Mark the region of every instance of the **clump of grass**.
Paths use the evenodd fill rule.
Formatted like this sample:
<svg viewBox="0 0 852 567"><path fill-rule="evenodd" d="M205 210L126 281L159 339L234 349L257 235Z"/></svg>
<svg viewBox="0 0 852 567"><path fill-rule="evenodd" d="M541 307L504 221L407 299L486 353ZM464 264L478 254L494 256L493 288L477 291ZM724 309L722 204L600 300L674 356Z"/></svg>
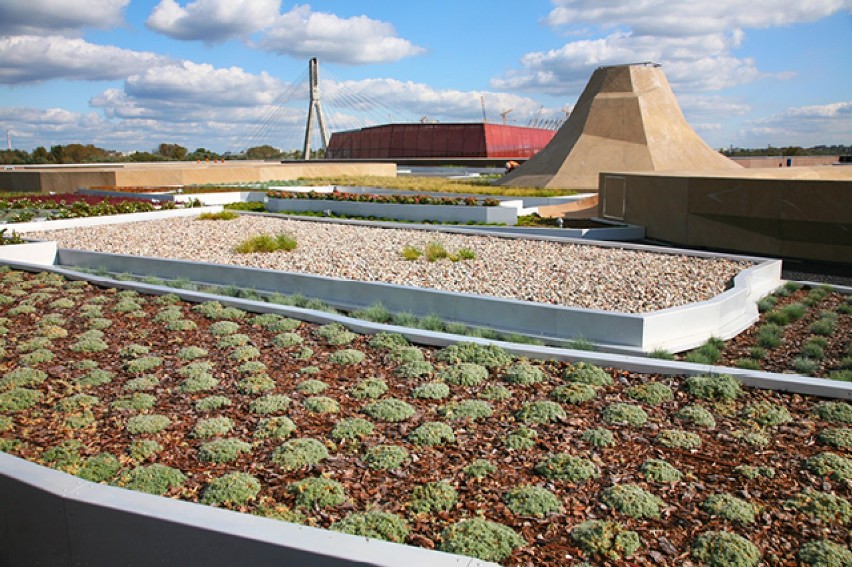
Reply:
<svg viewBox="0 0 852 567"><path fill-rule="evenodd" d="M742 413L743 419L761 426L766 427L781 425L791 421L792 417L786 407L766 401L762 401L747 405L743 408Z"/></svg>
<svg viewBox="0 0 852 567"><path fill-rule="evenodd" d="M668 429L660 432L655 439L657 443L665 447L671 448L688 449L694 449L701 446L701 438L696 434L692 432L682 430Z"/></svg>
<svg viewBox="0 0 852 567"><path fill-rule="evenodd" d="M710 567L751 567L759 564L761 555L757 547L748 540L734 533L725 531L709 531L701 534L695 539L692 545L691 555L696 560L704 563Z"/></svg>
<svg viewBox="0 0 852 567"><path fill-rule="evenodd" d="M805 543L800 549L798 553L798 558L803 564L815 567L826 567L845 566L852 565L852 553L847 546L841 545L828 540L817 540Z"/></svg>
<svg viewBox="0 0 852 567"><path fill-rule="evenodd" d="M541 423L546 423L558 421L567 418L567 415L562 407L558 403L550 401L533 401L523 405L516 415L518 419L524 422Z"/></svg>
<svg viewBox="0 0 852 567"><path fill-rule="evenodd" d="M474 518L460 521L447 527L441 534L441 543L438 549L445 552L474 557L486 561L500 562L508 558L515 549L525 545L526 541L509 527L481 518Z"/></svg>
<svg viewBox="0 0 852 567"><path fill-rule="evenodd" d="M363 460L368 467L375 470L393 470L398 468L408 461L409 457L408 451L404 447L396 445L384 444L374 446L368 449L363 456Z"/></svg>
<svg viewBox="0 0 852 567"><path fill-rule="evenodd" d="M654 482L663 483L679 482L683 477L683 473L666 461L658 459L648 459L641 465L640 470L645 477Z"/></svg>
<svg viewBox="0 0 852 567"><path fill-rule="evenodd" d="M236 438L222 438L207 442L201 445L198 456L202 462L224 463L236 461L241 454L251 451L251 444Z"/></svg>
<svg viewBox="0 0 852 567"><path fill-rule="evenodd" d="M124 474L118 481L118 485L129 489L157 495L164 495L172 489L181 487L187 478L180 470L162 464L156 463L150 465L137 467Z"/></svg>
<svg viewBox="0 0 852 567"><path fill-rule="evenodd" d="M547 515L560 512L562 509L562 504L555 494L543 488L534 486L525 486L511 489L504 495L503 499L509 509L515 514L519 516L524 516L543 517Z"/></svg>
<svg viewBox="0 0 852 567"><path fill-rule="evenodd" d="M691 394L700 399L711 401L728 401L737 399L741 395L742 391L739 381L729 375L723 374L717 375L689 376L685 383L685 389Z"/></svg>
<svg viewBox="0 0 852 567"><path fill-rule="evenodd" d="M455 436L453 430L449 425L439 422L425 422L419 426L409 434L408 439L412 444L420 446L435 446L455 442Z"/></svg>
<svg viewBox="0 0 852 567"><path fill-rule="evenodd" d="M749 524L754 522L758 511L756 506L746 501L727 493L713 494L703 502L701 506L703 510L714 516L720 517L732 522L743 524Z"/></svg>
<svg viewBox="0 0 852 567"><path fill-rule="evenodd" d="M784 508L800 511L810 517L832 525L846 526L852 523L852 505L847 499L834 494L806 489L784 502Z"/></svg>
<svg viewBox="0 0 852 567"><path fill-rule="evenodd" d="M285 233L274 235L263 233L246 239L239 243L233 250L237 253L268 253L280 251L291 251L295 249L298 244L295 238Z"/></svg>
<svg viewBox="0 0 852 567"><path fill-rule="evenodd" d="M614 446L616 443L612 431L604 428L595 428L584 431L580 437L594 447L599 448Z"/></svg>
<svg viewBox="0 0 852 567"><path fill-rule="evenodd" d="M841 482L852 477L852 460L837 454L829 452L823 452L807 459L805 463L805 467L812 472L823 477L828 476L833 479Z"/></svg>
<svg viewBox="0 0 852 567"><path fill-rule="evenodd" d="M144 414L130 417L127 421L126 426L128 433L132 435L147 434L153 434L161 431L171 425L171 421L166 415L152 414Z"/></svg>
<svg viewBox="0 0 852 567"><path fill-rule="evenodd" d="M685 356L685 361L693 363L704 364L715 364L721 357L721 351L724 347L724 342L711 338L704 344L698 348L691 351Z"/></svg>
<svg viewBox="0 0 852 567"><path fill-rule="evenodd" d="M466 420L475 421L479 419L490 417L493 413L491 405L484 401L480 400L464 400L456 402L451 402L439 408L439 414L449 419L458 420Z"/></svg>
<svg viewBox="0 0 852 567"><path fill-rule="evenodd" d="M363 411L372 418L389 422L398 422L407 420L414 416L415 410L411 405L404 401L394 398L388 398L386 399L373 402L364 407Z"/></svg>
<svg viewBox="0 0 852 567"><path fill-rule="evenodd" d="M549 455L543 460L538 462L534 467L535 472L551 480L567 480L573 482L581 482L593 478L597 478L601 475L598 468L594 463L587 459L563 453L558 453Z"/></svg>
<svg viewBox="0 0 852 567"><path fill-rule="evenodd" d="M664 384L657 382L649 382L629 387L626 391L627 395L632 398L647 404L656 406L661 404L666 401L670 401L674 399L673 393L670 387Z"/></svg>
<svg viewBox="0 0 852 567"><path fill-rule="evenodd" d="M403 247L400 253L403 259L410 261L414 261L420 258L424 254L419 248L411 245L407 245Z"/></svg>
<svg viewBox="0 0 852 567"><path fill-rule="evenodd" d="M297 438L285 442L278 448L274 452L272 456L273 463L279 465L285 470L290 471L299 469L306 466L316 464L329 457L328 449L319 441L312 438Z"/></svg>
<svg viewBox="0 0 852 567"><path fill-rule="evenodd" d="M638 550L641 545L641 541L637 533L626 529L620 523L603 520L588 520L574 527L571 533L571 538L574 543L590 555L597 555L612 560L619 560L625 557L629 557Z"/></svg>
<svg viewBox="0 0 852 567"><path fill-rule="evenodd" d="M449 484L445 482L430 482L415 487L412 492L412 497L410 505L410 510L416 514L422 514L450 510L456 504L458 497L457 491Z"/></svg>
<svg viewBox="0 0 852 567"><path fill-rule="evenodd" d="M618 484L602 491L601 500L607 505L621 513L636 519L645 518L658 518L665 503L655 495L634 484Z"/></svg>
<svg viewBox="0 0 852 567"><path fill-rule="evenodd" d="M609 405L602 411L602 418L604 422L617 425L627 425L635 427L639 427L645 424L648 419L647 413L638 405L617 402Z"/></svg>
<svg viewBox="0 0 852 567"><path fill-rule="evenodd" d="M595 365L580 361L568 367L565 371L564 378L570 382L575 382L595 386L607 386L612 385L613 381L611 375L601 368Z"/></svg>
<svg viewBox="0 0 852 567"><path fill-rule="evenodd" d="M772 323L767 323L758 327L756 334L756 340L759 346L766 349L774 349L781 345L781 337L783 333L783 329L779 325Z"/></svg>
<svg viewBox="0 0 852 567"><path fill-rule="evenodd" d="M405 541L410 531L406 522L398 516L393 514L376 510L372 510L362 513L352 513L331 526L331 530L354 535L400 543Z"/></svg>
<svg viewBox="0 0 852 567"><path fill-rule="evenodd" d="M531 448L535 445L538 434L534 429L527 428L526 426L521 425L504 438L504 444L507 448L515 450L523 450Z"/></svg>
<svg viewBox="0 0 852 567"><path fill-rule="evenodd" d="M520 362L512 365L507 368L503 375L503 379L507 382L514 384L529 385L544 382L547 377L543 371L538 367L524 362Z"/></svg>
<svg viewBox="0 0 852 567"><path fill-rule="evenodd" d="M288 486L288 491L294 495L296 505L305 508L326 508L340 505L346 501L345 491L342 484L334 480L322 477L311 477L292 483Z"/></svg>
<svg viewBox="0 0 852 567"><path fill-rule="evenodd" d="M817 361L810 358L802 357L797 357L792 360L792 365L797 373L807 376L815 375L819 369L820 363Z"/></svg>
<svg viewBox="0 0 852 567"><path fill-rule="evenodd" d="M222 220L232 220L238 218L240 215L237 213L230 210L224 210L218 212L212 213L210 212L198 214L197 220L209 220L213 221Z"/></svg>
<svg viewBox="0 0 852 567"><path fill-rule="evenodd" d="M461 362L450 366L442 370L437 373L437 378L446 382L452 385L463 386L473 386L478 385L488 379L488 368L478 364Z"/></svg>
<svg viewBox="0 0 852 567"><path fill-rule="evenodd" d="M769 322L783 327L804 317L804 316L807 311L807 306L801 303L792 303L786 305L771 312L766 315L766 320Z"/></svg>

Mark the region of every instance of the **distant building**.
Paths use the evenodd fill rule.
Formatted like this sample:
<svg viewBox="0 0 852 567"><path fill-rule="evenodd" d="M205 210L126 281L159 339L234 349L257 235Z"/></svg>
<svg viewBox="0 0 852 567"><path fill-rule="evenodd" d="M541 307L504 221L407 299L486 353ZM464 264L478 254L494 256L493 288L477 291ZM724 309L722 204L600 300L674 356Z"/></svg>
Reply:
<svg viewBox="0 0 852 567"><path fill-rule="evenodd" d="M383 159L408 158L528 158L546 146L555 134L556 130L487 123L408 123L404 124L390 124L334 133L330 138L327 150L327 159Z"/></svg>

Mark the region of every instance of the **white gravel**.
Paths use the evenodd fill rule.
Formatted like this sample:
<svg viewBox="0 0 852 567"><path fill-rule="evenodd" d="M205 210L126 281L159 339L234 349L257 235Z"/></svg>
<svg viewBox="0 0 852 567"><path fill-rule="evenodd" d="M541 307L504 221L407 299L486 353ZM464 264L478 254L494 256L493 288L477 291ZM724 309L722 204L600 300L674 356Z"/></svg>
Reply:
<svg viewBox="0 0 852 567"><path fill-rule="evenodd" d="M732 276L751 264L719 259L709 259L543 241L462 235L402 229L388 229L253 216L244 216L230 221L199 221L193 218L174 219L33 233L27 235L56 241L63 248L240 265L368 281L376 281L587 308L638 313L671 307L711 298L725 290ZM232 249L247 237L261 233L276 234L284 232L296 238L299 247L290 252L236 254ZM423 258L411 262L400 257L404 246L422 247L436 239L452 252L464 247L475 251L475 260L429 262Z"/></svg>

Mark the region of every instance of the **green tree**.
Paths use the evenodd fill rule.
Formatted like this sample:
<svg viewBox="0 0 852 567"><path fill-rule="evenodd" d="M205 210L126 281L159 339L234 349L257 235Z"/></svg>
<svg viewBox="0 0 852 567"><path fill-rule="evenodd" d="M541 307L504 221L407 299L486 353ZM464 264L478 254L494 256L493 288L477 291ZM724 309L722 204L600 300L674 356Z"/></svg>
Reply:
<svg viewBox="0 0 852 567"><path fill-rule="evenodd" d="M261 160L272 159L277 159L281 157L282 153L281 151L269 145L263 145L252 147L247 149L245 153L247 159L257 159Z"/></svg>
<svg viewBox="0 0 852 567"><path fill-rule="evenodd" d="M173 144L161 143L158 147L156 153L165 158L175 160L182 160L186 157L188 152L187 148L177 144Z"/></svg>

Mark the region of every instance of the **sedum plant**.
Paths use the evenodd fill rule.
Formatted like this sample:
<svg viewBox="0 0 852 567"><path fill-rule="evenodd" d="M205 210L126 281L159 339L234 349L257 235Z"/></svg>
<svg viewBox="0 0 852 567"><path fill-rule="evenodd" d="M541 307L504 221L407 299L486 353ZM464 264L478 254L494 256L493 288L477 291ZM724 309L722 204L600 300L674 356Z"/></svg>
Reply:
<svg viewBox="0 0 852 567"><path fill-rule="evenodd" d="M608 559L617 561L625 557L631 557L641 546L641 542L637 533L626 529L620 523L602 520L588 520L573 528L570 535L573 542L588 554L600 556Z"/></svg>
<svg viewBox="0 0 852 567"><path fill-rule="evenodd" d="M419 446L434 446L455 442L455 436L453 430L449 425L439 422L425 422L419 426L409 434L408 439L412 444Z"/></svg>
<svg viewBox="0 0 852 567"><path fill-rule="evenodd" d="M451 510L458 500L458 494L455 488L445 482L431 482L414 487L411 498L410 509L414 514L421 514Z"/></svg>
<svg viewBox="0 0 852 567"><path fill-rule="evenodd" d="M375 399L380 397L389 390L386 382L379 378L366 378L349 390L349 394L356 399Z"/></svg>
<svg viewBox="0 0 852 567"><path fill-rule="evenodd" d="M489 417L493 414L493 410L490 404L481 400L463 400L456 402L451 402L439 408L438 413L446 418L454 420L467 420L474 421Z"/></svg>
<svg viewBox="0 0 852 567"><path fill-rule="evenodd" d="M660 483L666 483L679 482L683 477L683 473L665 460L657 459L648 459L641 465L640 470L645 477L649 480Z"/></svg>
<svg viewBox="0 0 852 567"><path fill-rule="evenodd" d="M609 405L602 411L602 418L604 422L617 425L627 425L637 427L644 425L648 419L647 413L638 405L617 402Z"/></svg>
<svg viewBox="0 0 852 567"><path fill-rule="evenodd" d="M354 535L399 543L403 543L408 536L410 530L406 522L398 516L393 514L376 510L371 510L363 513L352 513L331 526L331 530Z"/></svg>
<svg viewBox="0 0 852 567"><path fill-rule="evenodd" d="M596 478L600 477L600 472L598 468L594 463L587 459L563 453L558 453L549 455L534 466L534 471L548 479L555 480L565 480L573 482L580 482L585 481L591 478Z"/></svg>
<svg viewBox="0 0 852 567"><path fill-rule="evenodd" d="M337 441L352 440L361 439L371 434L374 429L374 425L370 422L362 418L353 417L341 420L335 425L330 434L331 438Z"/></svg>
<svg viewBox="0 0 852 567"><path fill-rule="evenodd" d="M476 459L469 465L463 469L464 473L476 479L481 479L497 471L497 467L485 459Z"/></svg>
<svg viewBox="0 0 852 567"><path fill-rule="evenodd" d="M394 398L388 398L382 400L376 401L366 405L363 410L366 414L375 419L390 422L395 422L406 421L415 415L415 409L405 401Z"/></svg>
<svg viewBox="0 0 852 567"><path fill-rule="evenodd" d="M603 490L601 494L601 501L621 513L635 519L650 518L659 518L661 511L665 506L664 502L655 495L634 484L619 484Z"/></svg>
<svg viewBox="0 0 852 567"><path fill-rule="evenodd" d="M524 404L516 415L519 420L528 423L548 423L566 419L567 415L564 410L558 403L551 401L532 401Z"/></svg>
<svg viewBox="0 0 852 567"><path fill-rule="evenodd" d="M205 489L200 500L201 504L231 507L243 505L256 498L261 489L260 482L250 474L243 472L231 472L213 480Z"/></svg>
<svg viewBox="0 0 852 567"><path fill-rule="evenodd" d="M726 531L709 531L701 534L693 541L691 554L693 558L711 567L753 567L759 564L761 555L757 547L748 540L736 534Z"/></svg>
<svg viewBox="0 0 852 567"><path fill-rule="evenodd" d="M560 403L566 403L574 405L578 405L596 398L597 394L597 389L591 385L578 382L574 382L558 386L550 393L550 397Z"/></svg>
<svg viewBox="0 0 852 567"><path fill-rule="evenodd" d="M484 561L500 562L509 557L514 550L526 544L525 540L509 527L481 518L474 518L459 521L447 527L441 534L441 543L437 549L445 552L475 557Z"/></svg>
<svg viewBox="0 0 852 567"><path fill-rule="evenodd" d="M118 481L118 485L129 489L157 495L165 495L170 489L179 488L188 478L179 470L159 463L137 467L124 474Z"/></svg>
<svg viewBox="0 0 852 567"><path fill-rule="evenodd" d="M758 511L756 506L746 501L726 493L712 495L705 500L701 507L709 514L723 518L729 521L741 524L750 524L754 522Z"/></svg>
<svg viewBox="0 0 852 567"><path fill-rule="evenodd" d="M296 426L289 418L282 416L267 418L262 418L258 423L254 433L254 438L260 440L268 438L281 439L286 439L296 431Z"/></svg>
<svg viewBox="0 0 852 567"><path fill-rule="evenodd" d="M450 366L437 372L437 378L446 382L451 385L464 386L476 386L488 379L488 369L480 364L462 362Z"/></svg>
<svg viewBox="0 0 852 567"><path fill-rule="evenodd" d="M564 378L570 382L577 382L594 386L608 386L613 384L613 380L610 374L601 368L595 365L581 361L568 367L565 371Z"/></svg>
<svg viewBox="0 0 852 567"><path fill-rule="evenodd" d="M557 513L562 511L562 504L558 497L550 491L540 487L534 486L525 486L511 489L504 495L503 499L509 509L515 514L519 516L524 516L543 517L547 515Z"/></svg>
<svg viewBox="0 0 852 567"><path fill-rule="evenodd" d="M389 445L377 445L368 449L365 453L363 459L369 468L376 470L391 470L399 468L408 461L409 457L408 451L403 447L396 445Z"/></svg>
<svg viewBox="0 0 852 567"><path fill-rule="evenodd" d="M841 545L828 540L816 540L805 543L800 549L797 556L802 564L813 567L841 567L852 565L852 553L846 545Z"/></svg>
<svg viewBox="0 0 852 567"><path fill-rule="evenodd" d="M250 452L252 447L251 444L236 438L220 438L202 444L199 450L199 459L203 462L223 463L232 462L238 459L242 453Z"/></svg>
<svg viewBox="0 0 852 567"><path fill-rule="evenodd" d="M289 471L296 470L306 466L316 464L324 460L329 457L328 449L318 440L311 438L297 438L285 442L278 448L274 452L272 456L273 463L281 466L284 470Z"/></svg>
<svg viewBox="0 0 852 567"><path fill-rule="evenodd" d="M322 477L310 477L290 484L288 487L289 492L294 495L295 499L296 505L305 508L326 508L340 505L346 501L345 491L343 485L336 481Z"/></svg>

